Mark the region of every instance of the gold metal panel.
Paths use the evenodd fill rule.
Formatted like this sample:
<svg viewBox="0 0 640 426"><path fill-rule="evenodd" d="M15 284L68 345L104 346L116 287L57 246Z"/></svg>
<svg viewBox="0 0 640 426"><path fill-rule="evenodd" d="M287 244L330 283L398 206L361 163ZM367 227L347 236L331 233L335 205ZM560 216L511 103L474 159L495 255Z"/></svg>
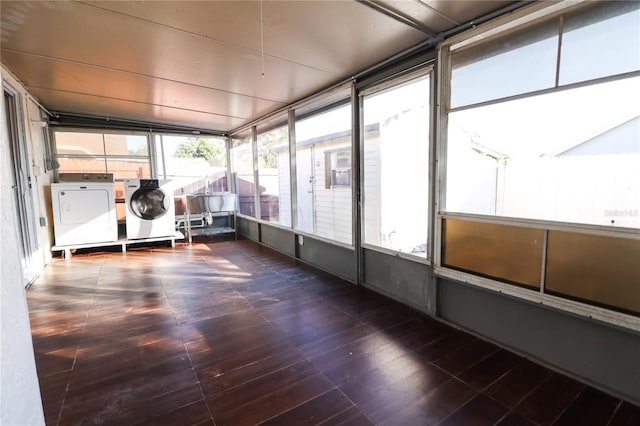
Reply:
<svg viewBox="0 0 640 426"><path fill-rule="evenodd" d="M499 279L532 287L539 288L540 284L543 253L544 231L540 229L535 229L506 225L467 221L456 219L445 219L444 230L442 261L443 265Z"/></svg>
<svg viewBox="0 0 640 426"><path fill-rule="evenodd" d="M640 241L629 239L556 231L549 231L548 239L546 281L545 289L551 291L598 303L640 313Z"/></svg>

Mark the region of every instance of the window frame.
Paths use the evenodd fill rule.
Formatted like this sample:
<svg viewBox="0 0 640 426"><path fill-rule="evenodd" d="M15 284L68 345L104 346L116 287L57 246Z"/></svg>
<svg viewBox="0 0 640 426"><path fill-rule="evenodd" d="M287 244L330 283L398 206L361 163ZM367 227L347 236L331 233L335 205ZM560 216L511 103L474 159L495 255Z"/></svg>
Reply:
<svg viewBox="0 0 640 426"><path fill-rule="evenodd" d="M225 176L227 187L226 191L231 193L229 170L229 142L228 138L222 136L204 135L188 135L177 133L161 133L152 133L154 163L156 168L156 175L158 179L172 179L171 177L167 177L167 165L165 151L165 137L174 137L185 138L185 143L190 139L197 139L201 138L206 139L213 139L223 143L224 144L225 160L224 169L225 167Z"/></svg>
<svg viewBox="0 0 640 426"><path fill-rule="evenodd" d="M540 291L534 291L480 275L443 266L443 224L446 219L458 219L497 224L521 226L566 232L640 240L640 229L618 228L608 226L530 219L451 212L446 211L447 139L449 113L496 103L632 77L640 76L640 70L562 85L556 80L555 87L457 107L451 109L451 55L455 50L473 48L484 41L505 37L524 28L555 19L564 14L586 9L589 5L561 2L552 4L538 2L519 9L512 13L449 39L440 44L437 51L437 106L435 111L438 133L435 148L437 193L433 203L435 213L433 257L434 276L464 283L590 319L633 330L640 331L640 314L631 314L605 307L598 306L597 302L575 300L566 296L544 293L544 269ZM558 56L557 63L561 60Z"/></svg>
<svg viewBox="0 0 640 426"><path fill-rule="evenodd" d="M361 113L359 120L361 130L359 148L361 156L364 152L365 146L364 134L364 111L363 104L365 96L380 93L420 78L429 78L429 92L428 97L429 115L428 119L429 125L427 148L429 157L428 166L429 182L426 182L425 189L427 193L427 233L426 244L427 252L425 257L406 252L402 252L365 242L365 206L366 202L364 188L361 188L361 202L363 206L358 219L362 227L360 242L362 248L405 259L410 261L432 266L434 258L434 243L436 234L434 209L436 193L436 172L434 167L436 140L436 121L437 115L436 102L437 98L436 85L436 68L431 62L416 68L409 69L370 84L359 90L358 95ZM364 165L360 165L360 185L364 185Z"/></svg>
<svg viewBox="0 0 640 426"><path fill-rule="evenodd" d="M53 143L55 155L54 158L58 163L60 158L100 159L105 161L105 168L108 163L109 159L119 159L146 160L149 165L150 178L156 178L156 168L154 162L152 146L152 142L150 137L150 133L137 131L123 131L107 129L73 128L56 127L51 129L53 134ZM77 133L98 134L102 135L103 145L103 154L62 154L58 153L57 133ZM106 134L113 135L138 136L144 136L146 139L147 151L147 155L110 155L106 153L104 137ZM56 181L59 177L60 169L56 167L55 174ZM122 181L125 179L119 179L114 177L116 181Z"/></svg>
<svg viewBox="0 0 640 426"><path fill-rule="evenodd" d="M254 126L256 134L255 142L256 148L256 152L258 156L255 166L259 180L261 172L260 161L259 155L260 147L260 136L266 133L286 127L286 143L281 145L286 152L288 166L289 176L288 186L291 187L291 171L290 140L290 127L288 121L288 114L284 114L276 117L276 118ZM282 217L280 211L277 221L270 219L264 219L261 217L254 219L267 224L281 227L285 229L291 229L293 225L293 216L291 216L292 197L292 193L289 193L289 212L286 213L289 217L289 223L282 223L280 218ZM262 210L261 194L257 193L256 196L259 200L260 206ZM259 185L256 185L256 192L259 192ZM278 190L278 198L282 195ZM278 180L281 178L278 172ZM259 215L262 216L262 211Z"/></svg>
<svg viewBox="0 0 640 426"><path fill-rule="evenodd" d="M255 126L235 134L230 136L227 144L228 148L228 160L229 167L228 172L230 176L230 187L231 191L237 194L237 198L238 206L236 214L240 217L244 217L253 220L261 220L259 216L260 212L258 211L259 203L256 199L256 189L259 184L257 177L257 165L255 164L257 154ZM254 198L253 206L254 215L242 213L240 209L240 194L238 186L237 167L237 162L234 153L237 145L242 145L248 144L251 161L250 169L252 173L254 190L252 194Z"/></svg>
<svg viewBox="0 0 640 426"><path fill-rule="evenodd" d="M306 236L333 245L346 248L351 250L356 249L357 245L356 229L357 231L356 214L357 203L355 198L356 190L354 176L355 171L354 154L356 150L356 133L353 126L354 104L354 83L350 82L336 87L327 93L312 98L298 105L294 105L290 109L291 118L290 125L290 135L291 139L290 152L291 157L295 159L291 167L291 179L297 191L291 195L296 199L291 203L294 208L292 214L292 229L296 235ZM319 234L315 231L311 232L300 229L298 222L298 209L299 205L298 194L298 157L297 152L299 148L296 129L297 122L306 120L332 110L336 110L349 105L350 115L350 146L341 149L351 149L351 165L352 169L351 176L351 220L349 221L351 229L351 242L348 243ZM345 190L348 186L341 186L337 187ZM326 190L326 179L324 185L320 184Z"/></svg>
<svg viewBox="0 0 640 426"><path fill-rule="evenodd" d="M324 151L325 157L325 189L342 188L349 188L352 184L352 164L351 151L350 146L346 148L340 148ZM338 162L337 156L348 152L349 162L348 167L333 167L334 157ZM336 172L348 172L348 184L337 183Z"/></svg>

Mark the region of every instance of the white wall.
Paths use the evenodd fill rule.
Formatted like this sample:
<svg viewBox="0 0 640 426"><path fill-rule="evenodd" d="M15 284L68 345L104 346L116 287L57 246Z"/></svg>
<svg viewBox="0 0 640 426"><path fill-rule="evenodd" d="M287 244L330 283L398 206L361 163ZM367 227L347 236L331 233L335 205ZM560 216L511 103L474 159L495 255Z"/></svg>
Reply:
<svg viewBox="0 0 640 426"><path fill-rule="evenodd" d="M635 228L640 228L640 153L626 153L526 159L507 161L502 202L502 208L496 213L499 215L572 222Z"/></svg>
<svg viewBox="0 0 640 426"><path fill-rule="evenodd" d="M494 158L477 152L472 149L472 141L470 136L457 127L451 126L449 130L447 152L446 199L446 211L492 215L496 213L497 193L498 161Z"/></svg>
<svg viewBox="0 0 640 426"><path fill-rule="evenodd" d="M468 136L450 133L449 140L447 174L447 210L461 212L545 220L634 228L640 228L640 152L605 154L575 155L510 159L500 161L472 150Z"/></svg>
<svg viewBox="0 0 640 426"><path fill-rule="evenodd" d="M53 243L53 217L51 205L51 197L50 186L53 181L53 171L45 171L45 143L41 121L41 114L39 106L29 98L23 95L23 109L25 113L25 134L31 165L34 207L34 213L37 222L36 226L38 245L37 251L33 255L33 269L40 271L52 259L51 250ZM40 218L44 218L46 225L42 227L39 223Z"/></svg>
<svg viewBox="0 0 640 426"><path fill-rule="evenodd" d="M16 217L11 188L10 161L11 154L9 149L4 100L0 104L0 178L0 351L0 425L44 425L44 418L36 370L23 278L19 249ZM25 95L24 89L3 68L1 74L4 82L5 78L13 87ZM44 265L44 248L49 243L47 238L44 244L40 244L41 250L34 260ZM37 202L41 202L43 193L35 194ZM46 230L39 230L38 234L49 234ZM38 208L43 206L36 206L36 217L38 217ZM34 188L42 189L39 183Z"/></svg>
<svg viewBox="0 0 640 426"><path fill-rule="evenodd" d="M316 235L345 243L352 244L352 192L351 187L326 188L325 177L325 151L351 147L351 136L315 145L313 160L314 173L313 186L314 184L315 207Z"/></svg>

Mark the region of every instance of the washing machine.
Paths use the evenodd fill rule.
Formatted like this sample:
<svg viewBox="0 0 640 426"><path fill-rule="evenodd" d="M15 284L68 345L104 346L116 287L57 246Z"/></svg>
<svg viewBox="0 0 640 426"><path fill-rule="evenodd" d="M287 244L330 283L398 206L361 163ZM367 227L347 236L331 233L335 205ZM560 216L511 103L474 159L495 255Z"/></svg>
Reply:
<svg viewBox="0 0 640 426"><path fill-rule="evenodd" d="M127 239L139 239L171 236L175 236L175 210L173 190L170 180L146 179L130 179L125 181L126 223L126 231Z"/></svg>
<svg viewBox="0 0 640 426"><path fill-rule="evenodd" d="M115 204L113 175L100 173L60 173L59 182L51 184L51 190L54 225L55 244L59 246L67 246L118 241L118 235L117 218Z"/></svg>

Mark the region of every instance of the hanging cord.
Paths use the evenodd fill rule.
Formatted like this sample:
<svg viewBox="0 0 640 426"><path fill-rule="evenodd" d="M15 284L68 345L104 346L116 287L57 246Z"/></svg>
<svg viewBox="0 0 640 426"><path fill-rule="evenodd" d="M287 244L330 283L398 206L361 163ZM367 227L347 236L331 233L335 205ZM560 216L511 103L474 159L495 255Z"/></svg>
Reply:
<svg viewBox="0 0 640 426"><path fill-rule="evenodd" d="M262 71L261 75L264 79L265 74L264 59L264 46L263 15L263 2L264 1L260 0L260 25L261 47L261 63Z"/></svg>

